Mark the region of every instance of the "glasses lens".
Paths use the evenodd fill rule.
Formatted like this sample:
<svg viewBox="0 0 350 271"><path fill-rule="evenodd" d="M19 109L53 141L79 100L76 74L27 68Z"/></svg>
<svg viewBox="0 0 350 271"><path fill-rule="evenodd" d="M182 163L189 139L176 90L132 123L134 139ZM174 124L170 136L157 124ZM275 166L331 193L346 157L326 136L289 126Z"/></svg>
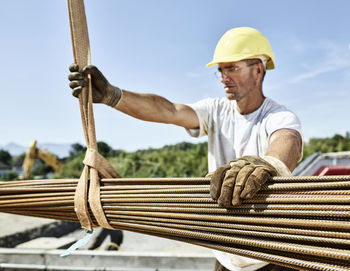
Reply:
<svg viewBox="0 0 350 271"><path fill-rule="evenodd" d="M217 71L216 71L214 74L217 79L221 79L221 75L222 77L221 72Z"/></svg>

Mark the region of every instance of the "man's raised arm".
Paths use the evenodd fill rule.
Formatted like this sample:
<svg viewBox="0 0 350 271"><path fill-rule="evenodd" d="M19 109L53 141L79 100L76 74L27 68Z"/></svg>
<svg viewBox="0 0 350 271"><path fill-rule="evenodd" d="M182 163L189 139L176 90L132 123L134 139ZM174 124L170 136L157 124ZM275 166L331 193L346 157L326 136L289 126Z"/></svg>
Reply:
<svg viewBox="0 0 350 271"><path fill-rule="evenodd" d="M131 116L142 120L163 123L174 124L189 129L194 129L199 127L199 120L194 110L189 106L182 104L175 104L160 96L153 94L144 94L123 90L110 84L106 78L96 66L91 65L84 67L80 73L78 64L72 64L69 68L70 71L69 78L73 96L78 97L83 87L87 85L86 75L90 73L92 82L92 94L94 103L103 103Z"/></svg>

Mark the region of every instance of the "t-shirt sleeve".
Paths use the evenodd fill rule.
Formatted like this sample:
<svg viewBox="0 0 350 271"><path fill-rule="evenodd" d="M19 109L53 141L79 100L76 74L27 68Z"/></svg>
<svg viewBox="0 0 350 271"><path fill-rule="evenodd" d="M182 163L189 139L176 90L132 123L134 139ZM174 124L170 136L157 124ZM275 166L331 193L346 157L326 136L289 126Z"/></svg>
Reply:
<svg viewBox="0 0 350 271"><path fill-rule="evenodd" d="M195 137L199 137L208 135L208 130L209 122L212 100L211 98L207 98L199 101L193 104L189 104L189 105L195 112L196 113L199 120L199 128L197 129L186 129L186 130L190 136Z"/></svg>
<svg viewBox="0 0 350 271"><path fill-rule="evenodd" d="M292 112L287 110L283 111L280 111L272 113L268 116L266 124L266 131L268 135L268 139L275 131L283 129L290 129L298 131L302 136L302 134L301 123L297 116Z"/></svg>

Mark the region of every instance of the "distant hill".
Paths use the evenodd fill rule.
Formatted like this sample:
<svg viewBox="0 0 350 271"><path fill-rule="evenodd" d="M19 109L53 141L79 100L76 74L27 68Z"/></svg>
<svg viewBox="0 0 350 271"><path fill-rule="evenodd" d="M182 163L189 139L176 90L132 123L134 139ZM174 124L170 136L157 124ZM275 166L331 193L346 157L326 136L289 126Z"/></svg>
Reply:
<svg viewBox="0 0 350 271"><path fill-rule="evenodd" d="M27 151L28 147L23 146L12 142L11 142L6 145L0 145L0 149L2 149L8 151L11 155L12 156L16 156L21 154Z"/></svg>
<svg viewBox="0 0 350 271"><path fill-rule="evenodd" d="M70 149L71 151L71 144L64 144L48 143L44 143L42 144L38 143L38 147L39 149L43 149L45 148L50 152L56 155L60 158L67 157L69 154ZM6 150L7 151L13 156L15 156L20 155L28 151L29 145L25 146L12 142L11 142L5 145L0 145L0 149Z"/></svg>

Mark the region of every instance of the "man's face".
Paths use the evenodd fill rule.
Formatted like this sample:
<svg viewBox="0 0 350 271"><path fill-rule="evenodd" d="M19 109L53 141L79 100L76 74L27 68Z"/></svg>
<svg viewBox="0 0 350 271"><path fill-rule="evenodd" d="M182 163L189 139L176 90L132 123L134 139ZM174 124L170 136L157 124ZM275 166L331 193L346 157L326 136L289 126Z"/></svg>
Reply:
<svg viewBox="0 0 350 271"><path fill-rule="evenodd" d="M249 95L252 95L254 90L256 91L257 86L256 73L253 72L254 64L247 65L247 62L243 61L237 61L239 62L219 63L218 66L218 70L221 77L221 81L224 86L224 89L226 93L226 97L230 100L236 100L237 102L246 97L249 97Z"/></svg>

